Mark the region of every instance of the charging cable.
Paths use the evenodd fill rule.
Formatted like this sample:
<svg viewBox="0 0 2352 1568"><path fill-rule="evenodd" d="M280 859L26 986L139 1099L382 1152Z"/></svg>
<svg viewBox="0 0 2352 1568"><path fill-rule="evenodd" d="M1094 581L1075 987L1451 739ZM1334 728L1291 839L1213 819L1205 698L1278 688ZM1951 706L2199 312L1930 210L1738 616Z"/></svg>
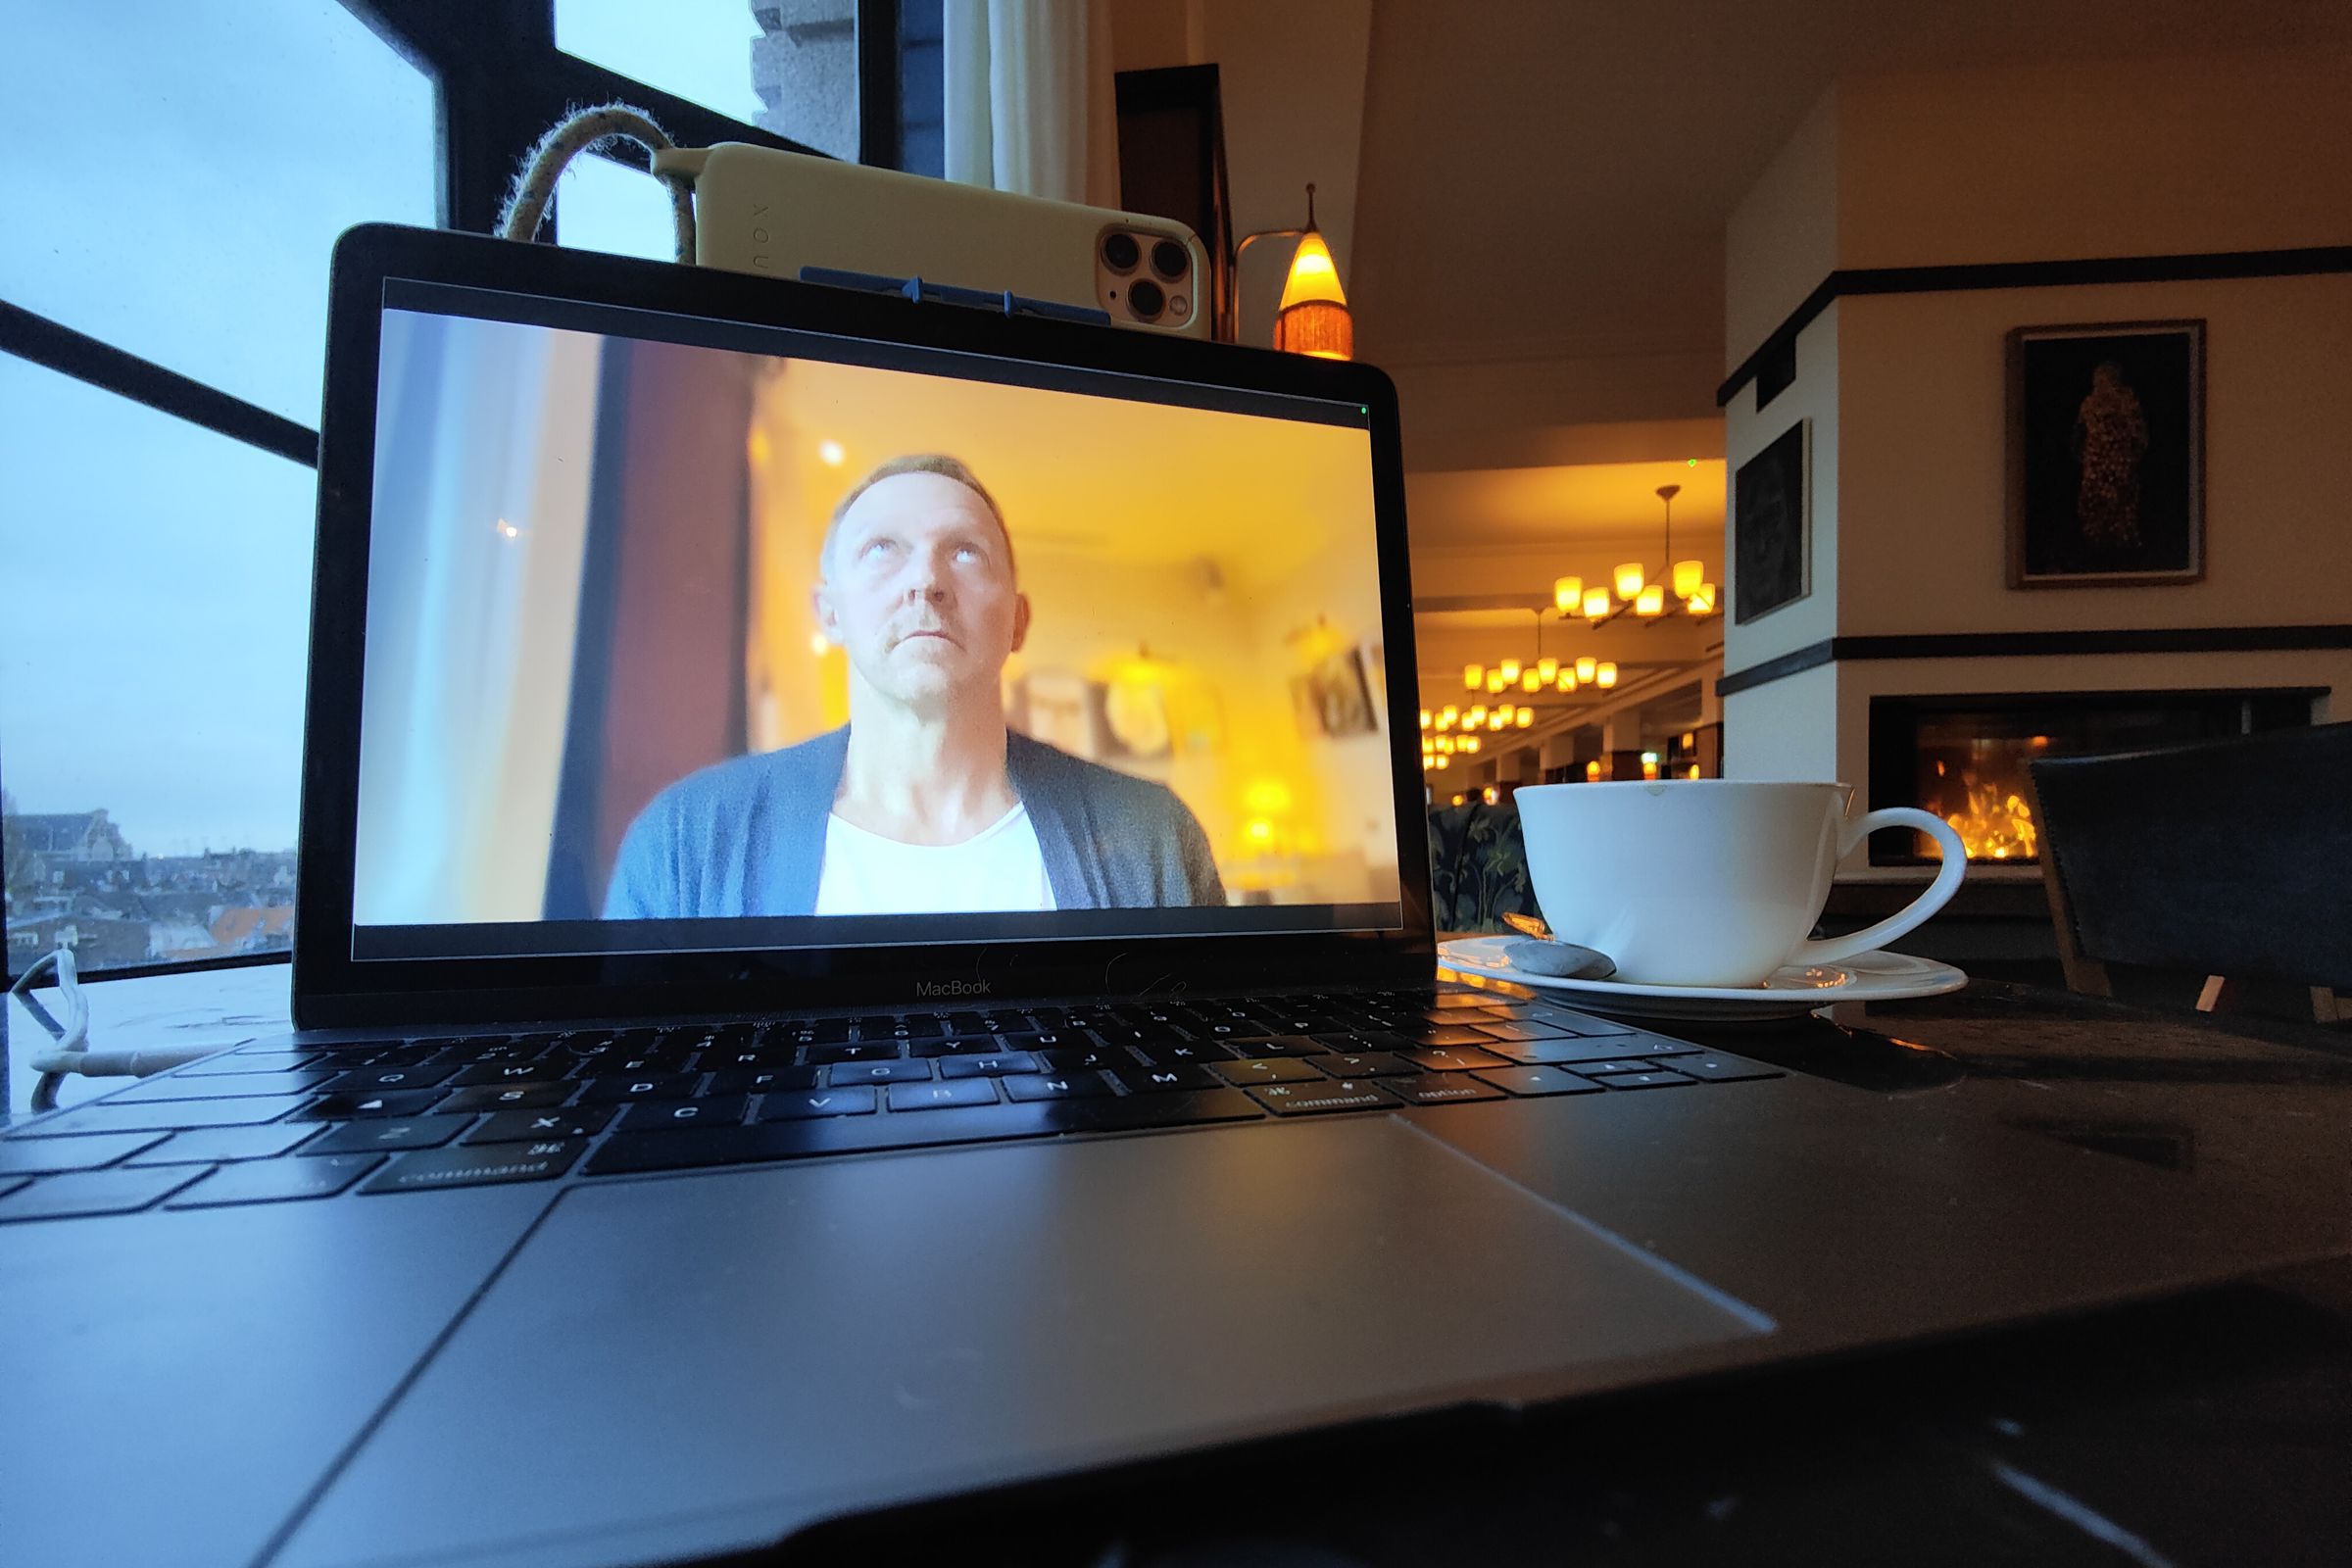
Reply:
<svg viewBox="0 0 2352 1568"><path fill-rule="evenodd" d="M28 1108L36 1112L56 1109L58 1089L66 1075L76 1073L93 1076L147 1076L213 1054L219 1046L129 1052L115 1051L93 1052L88 1049L89 1007L78 983L75 961L70 949L61 948L30 965L10 990L57 1043L48 1051L34 1056L30 1064L38 1074ZM31 995L29 988L44 971L53 971L65 1018L62 1024Z"/></svg>
<svg viewBox="0 0 2352 1568"><path fill-rule="evenodd" d="M675 143L645 111L616 102L574 111L548 130L533 147L501 211L496 233L507 239L530 241L541 227L559 176L573 158L607 140L620 138L639 143L651 154L675 149ZM664 170L657 164L654 172L670 192L677 261L691 265L696 258L692 177L684 172Z"/></svg>

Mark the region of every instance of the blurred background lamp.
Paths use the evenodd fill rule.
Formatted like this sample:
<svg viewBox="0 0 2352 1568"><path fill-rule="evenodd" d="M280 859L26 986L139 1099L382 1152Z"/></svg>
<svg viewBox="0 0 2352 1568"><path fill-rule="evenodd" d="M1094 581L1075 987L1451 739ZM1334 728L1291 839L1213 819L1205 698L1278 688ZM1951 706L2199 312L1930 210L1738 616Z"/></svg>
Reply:
<svg viewBox="0 0 2352 1568"><path fill-rule="evenodd" d="M1561 576L1554 581L1554 602L1557 612L1563 616L1574 613L1580 607L1584 593L1583 578L1576 576Z"/></svg>

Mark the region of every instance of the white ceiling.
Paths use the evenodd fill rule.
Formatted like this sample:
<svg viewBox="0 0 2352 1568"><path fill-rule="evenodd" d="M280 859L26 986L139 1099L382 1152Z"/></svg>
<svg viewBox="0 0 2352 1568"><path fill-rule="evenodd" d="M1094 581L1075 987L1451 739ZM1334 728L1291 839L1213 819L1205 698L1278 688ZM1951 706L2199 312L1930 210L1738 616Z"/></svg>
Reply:
<svg viewBox="0 0 2352 1568"><path fill-rule="evenodd" d="M2352 35L2352 5L2342 0L1982 0L1969 4L1915 0L1374 0L1349 289L1363 357L1385 365L1721 352L1723 222L1799 120L1838 75L2022 60L2199 52L2336 40Z"/></svg>

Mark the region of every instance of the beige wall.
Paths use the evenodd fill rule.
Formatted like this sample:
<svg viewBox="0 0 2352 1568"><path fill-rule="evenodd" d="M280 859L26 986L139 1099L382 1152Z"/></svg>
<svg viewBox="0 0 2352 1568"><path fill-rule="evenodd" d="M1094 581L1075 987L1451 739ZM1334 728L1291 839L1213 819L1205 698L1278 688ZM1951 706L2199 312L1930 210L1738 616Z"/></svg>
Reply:
<svg viewBox="0 0 2352 1568"><path fill-rule="evenodd" d="M1299 225L1305 217L1304 185L1315 182L1318 224L1331 247L1345 287L1349 283L1371 11L1370 0L1112 0L1113 62L1120 72L1198 63L1218 65L1236 237L1256 230ZM1251 249L1241 281L1243 342L1266 343L1291 254L1286 245L1271 240Z"/></svg>
<svg viewBox="0 0 2352 1568"><path fill-rule="evenodd" d="M1759 415L1751 383L1727 409L1731 470L1800 416L1812 419L1812 597L1745 626L1727 625L1727 668L1735 672L1832 636L2342 623L2352 603L2352 386L2340 370L2352 354L2352 277L2340 275L1856 297L1840 300L1798 335L1798 379ZM2352 242L2352 57L2338 53L2143 60L1844 79L1815 111L1739 210L1731 232L1727 358L1738 362L1820 280L1823 235L1835 233L1835 267L1858 268L2263 249ZM2005 579L2006 332L2017 326L2186 318L2206 321L2205 579L2180 586L2012 590ZM2320 715L2342 714L2352 687L2352 653L2283 653L1855 662L1814 670L1724 699L1727 771L1734 777L1867 777L1868 707L1873 696L2306 686L2330 689Z"/></svg>
<svg viewBox="0 0 2352 1568"><path fill-rule="evenodd" d="M1808 594L1743 624L1735 623L1739 600L1738 565L1730 516L1726 521L1723 619L1727 671L1735 672L1818 642L1839 630L1841 511L1840 490L1845 449L1840 432L1840 357L1850 301L1832 304L1797 336L1797 378L1758 414L1752 381L1727 409L1727 509L1739 469L1799 419L1810 420L1806 506L1810 516Z"/></svg>
<svg viewBox="0 0 2352 1568"><path fill-rule="evenodd" d="M1839 92L1835 86L1819 101L1736 208L1726 224L1726 328L1724 368L1727 372L1756 348L1838 265Z"/></svg>
<svg viewBox="0 0 2352 1568"><path fill-rule="evenodd" d="M2057 63L1978 71L1856 77L1840 85L1839 266L1857 268L2282 248L2345 243L2352 225L2352 51L2298 50Z"/></svg>
<svg viewBox="0 0 2352 1568"><path fill-rule="evenodd" d="M2352 612L2352 275L2326 276L1871 298L1846 301L1844 346L1838 371L1843 455L1838 501L1839 634L2340 623ZM2004 570L2004 335L2011 325L2191 318L2207 322L2206 572L2201 582L2165 586L2009 590Z"/></svg>

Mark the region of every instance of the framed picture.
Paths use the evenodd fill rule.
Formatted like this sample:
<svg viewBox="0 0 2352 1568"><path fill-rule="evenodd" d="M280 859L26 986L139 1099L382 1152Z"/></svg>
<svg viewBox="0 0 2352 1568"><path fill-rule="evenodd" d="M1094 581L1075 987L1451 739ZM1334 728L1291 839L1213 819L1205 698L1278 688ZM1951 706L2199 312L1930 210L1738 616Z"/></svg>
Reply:
<svg viewBox="0 0 2352 1568"><path fill-rule="evenodd" d="M2203 577L2203 320L2020 327L2007 336L2008 420L2007 581L2012 588L2192 582Z"/></svg>
<svg viewBox="0 0 2352 1568"><path fill-rule="evenodd" d="M1735 622L1742 625L1809 594L1809 421L1801 419L1737 469L1734 486Z"/></svg>
<svg viewBox="0 0 2352 1568"><path fill-rule="evenodd" d="M1340 738L1376 732L1378 726L1371 706L1362 648L1351 647L1331 655L1293 681L1294 701L1304 735Z"/></svg>

